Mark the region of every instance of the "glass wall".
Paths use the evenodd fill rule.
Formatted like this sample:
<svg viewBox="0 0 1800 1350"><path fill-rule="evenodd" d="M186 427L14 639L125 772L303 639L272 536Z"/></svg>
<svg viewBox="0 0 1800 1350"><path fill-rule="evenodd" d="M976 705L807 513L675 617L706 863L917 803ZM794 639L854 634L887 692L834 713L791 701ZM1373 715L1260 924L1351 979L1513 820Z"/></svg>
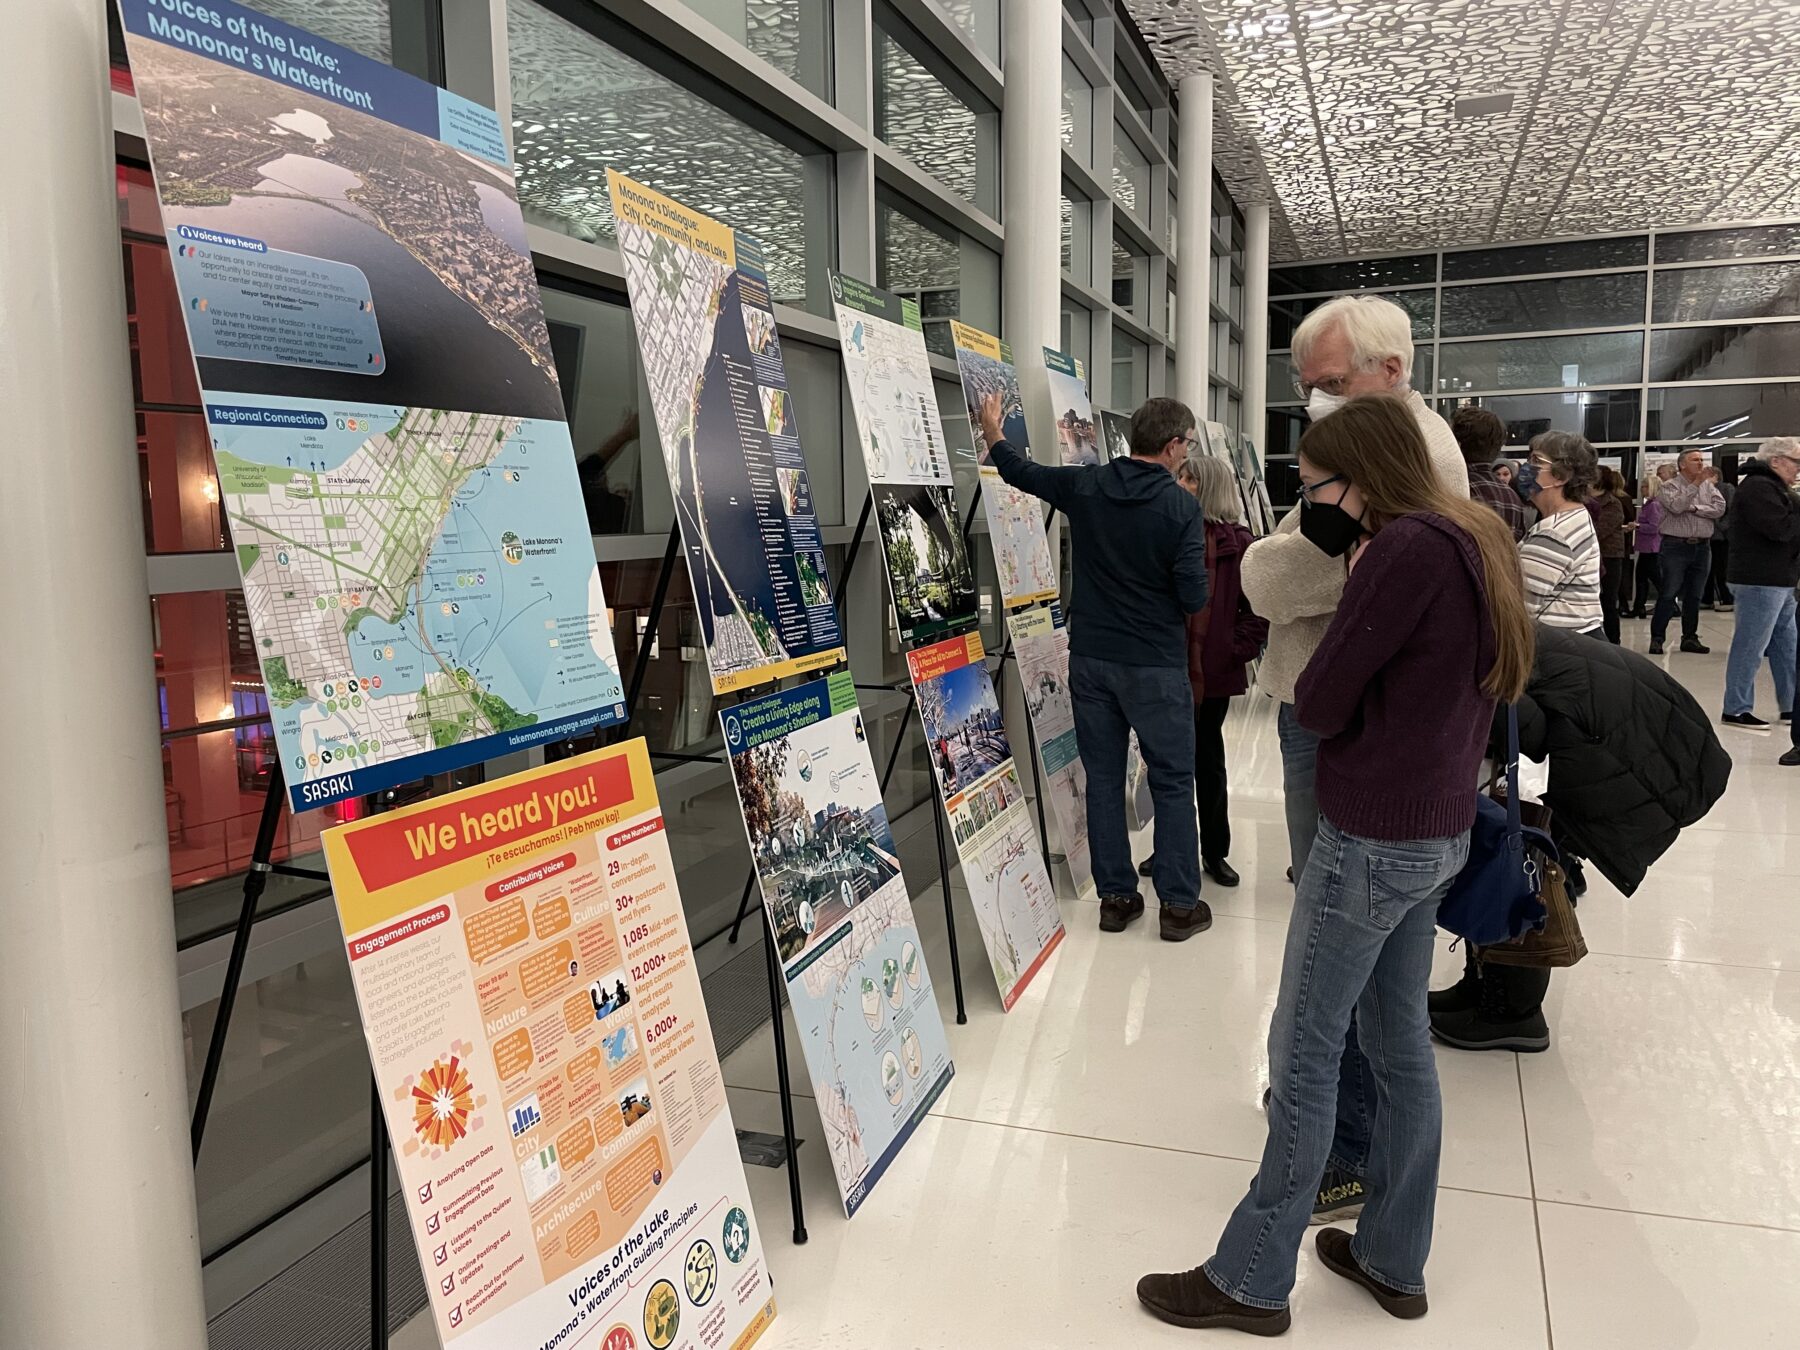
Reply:
<svg viewBox="0 0 1800 1350"><path fill-rule="evenodd" d="M949 446L972 465L970 433L950 352L949 319L999 332L1004 225L1000 197L1001 0L835 6L830 0L668 0L705 23L639 31L612 7L579 0L526 0L458 7L448 28L439 0L259 0L261 8L395 66L509 109L519 197L528 224L584 500L621 662L648 661L633 725L656 753L680 885L696 940L719 936L735 912L746 858L728 773L719 765L671 760L718 750L716 714L685 569L677 566L654 625L651 610L673 514L615 240L605 172L614 167L756 236L764 246L799 427L833 576L842 574L863 480L829 308L828 269L865 276L920 303ZM222 962L273 763L269 715L144 152L124 117L116 188L132 367L139 472L177 935L195 968ZM367 1157L367 1067L326 884L276 876L258 908L259 925L199 1175L202 1244L212 1258L342 1180ZM1096 404L1128 408L1171 385L1177 197L1169 91L1115 4L1068 0L1063 69L1063 344L1088 366ZM1242 219L1218 181L1199 185L1214 224L1214 254L1193 266L1217 280L1213 326L1217 414L1235 418L1242 365ZM928 798L930 767L904 698L863 695L874 754L901 753L887 804L897 823ZM481 767L283 821L274 856L316 866L319 831L334 823L479 780ZM884 598L850 607L847 632L861 680L904 679ZM216 987L189 995L185 1028L196 1078L216 1009ZM991 559L982 550L985 613L1000 614ZM115 42L114 88L132 91L121 44ZM878 598L878 570L863 560L856 579ZM867 177L838 167L860 161L878 166Z"/></svg>
<svg viewBox="0 0 1800 1350"><path fill-rule="evenodd" d="M1268 442L1272 456L1290 456L1305 425L1288 351L1297 323L1336 293L1380 294L1403 305L1411 316L1416 349L1412 385L1446 417L1462 402L1490 407L1504 420L1514 449L1546 429L1578 431L1634 474L1643 450L1692 445L1721 448L1728 474L1733 458L1766 437L1800 430L1800 223L1699 230L1675 230L1275 267L1271 272Z"/></svg>

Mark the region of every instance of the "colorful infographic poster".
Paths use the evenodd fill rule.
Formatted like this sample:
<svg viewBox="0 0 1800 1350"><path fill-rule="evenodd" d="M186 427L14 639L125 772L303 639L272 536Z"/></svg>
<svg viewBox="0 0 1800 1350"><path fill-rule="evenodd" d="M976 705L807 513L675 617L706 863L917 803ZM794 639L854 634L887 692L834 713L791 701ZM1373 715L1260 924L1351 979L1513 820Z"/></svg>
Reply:
<svg viewBox="0 0 1800 1350"><path fill-rule="evenodd" d="M1098 414L1101 444L1108 460L1126 458L1130 456L1129 415L1102 409Z"/></svg>
<svg viewBox="0 0 1800 1350"><path fill-rule="evenodd" d="M1027 708L1037 742L1043 777L1043 789L1048 793L1059 827L1065 857L1078 898L1098 900L1088 839L1085 771L1078 751L1069 685L1069 643L1060 605L1016 611L1006 616Z"/></svg>
<svg viewBox="0 0 1800 1350"><path fill-rule="evenodd" d="M917 304L853 279L833 274L832 285L846 375L859 428L900 640L906 648L966 630L978 623L978 597L975 578L955 501L951 465L938 409Z"/></svg>
<svg viewBox="0 0 1800 1350"><path fill-rule="evenodd" d="M829 585L823 549L772 308L762 250L755 240L609 169L607 178L643 364L671 485L715 694L735 690L839 663L846 655Z"/></svg>
<svg viewBox="0 0 1800 1350"><path fill-rule="evenodd" d="M1018 380L1009 348L995 337L953 320L950 329L980 464L980 490L993 547L1002 601L1008 608L1058 596L1058 580L1045 535L1043 515L1038 500L1007 485L988 462L988 448L981 437L979 409L986 398L997 393L1002 398L1002 430L1007 443L1028 458L1030 450Z"/></svg>
<svg viewBox="0 0 1800 1350"><path fill-rule="evenodd" d="M1103 461L1096 421L1087 390L1082 362L1046 346L1043 351L1058 439L1061 461L1065 465L1096 465Z"/></svg>
<svg viewBox="0 0 1800 1350"><path fill-rule="evenodd" d="M846 1214L853 1216L952 1078L953 1065L849 672L842 672L724 710L720 717L756 871L786 977L787 987Z"/></svg>
<svg viewBox="0 0 1800 1350"><path fill-rule="evenodd" d="M1060 913L1016 769L978 632L912 651L907 658L931 758L974 909L1005 1010L1009 1011L1065 935Z"/></svg>
<svg viewBox="0 0 1800 1350"><path fill-rule="evenodd" d="M284 774L295 810L377 790L624 719L621 681L535 275L500 124L495 112L228 0L198 5L119 0L173 265Z"/></svg>
<svg viewBox="0 0 1800 1350"><path fill-rule="evenodd" d="M772 1321L775 1310L645 745L640 739L327 831L324 843L352 977L438 1335L447 1350L504 1350L555 1345L749 1347Z"/></svg>

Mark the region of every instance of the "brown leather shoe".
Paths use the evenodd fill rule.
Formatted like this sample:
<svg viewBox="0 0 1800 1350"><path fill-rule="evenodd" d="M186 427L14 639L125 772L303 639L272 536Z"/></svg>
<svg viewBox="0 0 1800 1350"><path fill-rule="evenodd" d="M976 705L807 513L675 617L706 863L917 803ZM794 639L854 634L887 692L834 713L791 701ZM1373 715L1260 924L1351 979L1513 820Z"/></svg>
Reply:
<svg viewBox="0 0 1800 1350"><path fill-rule="evenodd" d="M1123 932L1128 925L1143 916L1145 905L1141 895L1123 896L1101 896L1099 926L1102 932Z"/></svg>
<svg viewBox="0 0 1800 1350"><path fill-rule="evenodd" d="M1286 1309L1267 1310L1240 1303L1219 1290L1200 1267L1186 1272L1146 1275L1137 1283L1137 1295L1145 1307L1160 1320L1181 1327L1199 1329L1217 1328L1238 1330L1254 1335L1272 1337L1285 1333L1291 1325L1291 1313Z"/></svg>
<svg viewBox="0 0 1800 1350"><path fill-rule="evenodd" d="M1160 906L1160 935L1163 941L1181 942L1212 927L1213 917L1209 907L1203 899L1190 908L1184 908L1167 905Z"/></svg>
<svg viewBox="0 0 1800 1350"><path fill-rule="evenodd" d="M1365 1288L1390 1315L1403 1320L1413 1320L1424 1316L1428 1310L1427 1295L1402 1293L1378 1282L1363 1269L1352 1254L1352 1236L1340 1229L1328 1228L1319 1231L1316 1241L1316 1250L1324 1264L1335 1273Z"/></svg>

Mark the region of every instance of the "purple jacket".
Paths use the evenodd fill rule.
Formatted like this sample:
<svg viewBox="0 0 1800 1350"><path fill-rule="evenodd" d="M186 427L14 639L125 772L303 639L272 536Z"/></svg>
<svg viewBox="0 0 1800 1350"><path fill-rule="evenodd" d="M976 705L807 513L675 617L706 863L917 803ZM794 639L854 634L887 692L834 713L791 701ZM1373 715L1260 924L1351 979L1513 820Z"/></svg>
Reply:
<svg viewBox="0 0 1800 1350"><path fill-rule="evenodd" d="M1640 505L1637 518L1637 528L1634 538L1635 549L1638 553L1659 554L1662 540L1661 528L1662 510L1660 503L1654 496Z"/></svg>

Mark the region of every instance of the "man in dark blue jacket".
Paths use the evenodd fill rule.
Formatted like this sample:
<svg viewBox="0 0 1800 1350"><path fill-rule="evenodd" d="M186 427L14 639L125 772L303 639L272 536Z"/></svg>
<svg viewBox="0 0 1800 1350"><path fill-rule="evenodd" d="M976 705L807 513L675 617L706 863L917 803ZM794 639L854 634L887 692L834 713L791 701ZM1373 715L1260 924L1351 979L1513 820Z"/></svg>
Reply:
<svg viewBox="0 0 1800 1350"><path fill-rule="evenodd" d="M1130 421L1130 457L1095 466L1049 467L1022 457L1002 436L998 394L980 408L978 431L991 463L1009 485L1046 500L1070 521L1073 551L1070 682L1078 746L1087 775L1089 840L1101 903L1100 928L1120 932L1145 910L1130 854L1125 815L1127 733L1136 730L1155 806L1154 884L1161 903L1160 932L1164 940L1181 941L1211 926L1210 908L1201 901L1193 757L1193 697L1187 674L1186 616L1204 609L1208 599L1204 523L1195 499L1173 477L1194 439L1195 418L1186 405L1164 397L1145 401Z"/></svg>

